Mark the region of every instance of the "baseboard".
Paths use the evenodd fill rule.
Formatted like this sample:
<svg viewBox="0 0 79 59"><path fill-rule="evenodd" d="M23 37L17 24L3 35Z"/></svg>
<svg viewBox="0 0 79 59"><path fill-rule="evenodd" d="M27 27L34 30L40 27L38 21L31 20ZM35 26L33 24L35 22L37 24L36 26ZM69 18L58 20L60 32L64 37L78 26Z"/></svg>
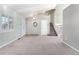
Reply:
<svg viewBox="0 0 79 59"><path fill-rule="evenodd" d="M39 34L26 34L26 36L39 36Z"/></svg>
<svg viewBox="0 0 79 59"><path fill-rule="evenodd" d="M74 50L79 53L79 50L70 45L63 41L62 42Z"/></svg>
<svg viewBox="0 0 79 59"><path fill-rule="evenodd" d="M0 46L0 48L4 47L13 42L18 39L13 39L15 40L12 40L7 43Z"/></svg>
<svg viewBox="0 0 79 59"><path fill-rule="evenodd" d="M18 37L12 40L7 43L0 46L0 48L4 47L11 43L15 41L19 38L21 38L25 35L25 34L20 37Z"/></svg>

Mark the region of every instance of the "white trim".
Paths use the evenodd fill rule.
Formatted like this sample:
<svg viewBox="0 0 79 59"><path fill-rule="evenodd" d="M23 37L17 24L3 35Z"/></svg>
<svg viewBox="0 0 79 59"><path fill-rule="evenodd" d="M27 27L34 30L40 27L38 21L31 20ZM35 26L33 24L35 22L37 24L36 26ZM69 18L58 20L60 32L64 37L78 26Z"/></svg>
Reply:
<svg viewBox="0 0 79 59"><path fill-rule="evenodd" d="M16 40L18 39L13 39L15 40L12 40L7 43L0 46L0 48L1 48L8 45L9 44L15 41Z"/></svg>
<svg viewBox="0 0 79 59"><path fill-rule="evenodd" d="M57 30L57 26L55 25L54 24L54 28L57 34L58 34Z"/></svg>
<svg viewBox="0 0 79 59"><path fill-rule="evenodd" d="M79 50L75 48L67 43L63 41L62 42L74 50L79 53Z"/></svg>
<svg viewBox="0 0 79 59"><path fill-rule="evenodd" d="M13 42L19 38L23 37L25 34L20 37L18 37L12 40L7 43L0 46L0 48L1 48L8 45L9 44Z"/></svg>
<svg viewBox="0 0 79 59"><path fill-rule="evenodd" d="M59 27L62 26L63 28L63 25L61 24L58 24L54 25L55 30L58 35L61 33L58 33Z"/></svg>

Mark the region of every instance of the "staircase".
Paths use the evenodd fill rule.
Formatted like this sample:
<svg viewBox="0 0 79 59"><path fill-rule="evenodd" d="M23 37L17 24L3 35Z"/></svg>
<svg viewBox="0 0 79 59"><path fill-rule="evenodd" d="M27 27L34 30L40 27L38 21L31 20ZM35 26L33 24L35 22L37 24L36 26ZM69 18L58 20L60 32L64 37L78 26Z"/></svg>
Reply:
<svg viewBox="0 0 79 59"><path fill-rule="evenodd" d="M57 34L52 23L50 23L50 34L47 35L49 36L57 36Z"/></svg>

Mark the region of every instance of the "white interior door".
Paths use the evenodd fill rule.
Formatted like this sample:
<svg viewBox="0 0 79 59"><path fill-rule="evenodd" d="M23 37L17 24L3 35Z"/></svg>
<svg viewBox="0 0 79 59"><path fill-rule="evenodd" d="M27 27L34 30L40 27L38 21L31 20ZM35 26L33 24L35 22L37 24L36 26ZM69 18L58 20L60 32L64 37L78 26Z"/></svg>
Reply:
<svg viewBox="0 0 79 59"><path fill-rule="evenodd" d="M41 20L41 35L47 35L48 31L47 26L47 20Z"/></svg>

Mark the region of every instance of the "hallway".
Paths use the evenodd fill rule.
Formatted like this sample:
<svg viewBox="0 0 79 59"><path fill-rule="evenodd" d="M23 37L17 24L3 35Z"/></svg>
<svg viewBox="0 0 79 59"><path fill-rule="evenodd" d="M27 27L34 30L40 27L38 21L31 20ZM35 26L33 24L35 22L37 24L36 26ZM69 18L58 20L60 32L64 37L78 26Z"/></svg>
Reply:
<svg viewBox="0 0 79 59"><path fill-rule="evenodd" d="M67 55L65 54L70 55L78 54L78 53L63 43L62 43L59 41L57 36L25 36L21 38L22 39L17 40L6 46L0 49L0 54L3 55Z"/></svg>
<svg viewBox="0 0 79 59"><path fill-rule="evenodd" d="M75 8L74 7L71 9L73 11L70 13L67 11L64 11L64 15L63 13L63 9L64 10L70 5L64 5L62 4L58 5L60 4L55 5L49 4L51 5L45 4L47 5L39 4L24 4L20 5L22 4L16 5L18 4L14 5L14 4L7 5L3 4L5 5L0 5L1 11L0 10L1 15L0 26L0 55L75 55L79 54L79 53L74 50L67 45L63 43L63 41L73 47L75 47L79 49L79 47L77 46L79 43L78 38L79 36L74 34L76 34L77 33L78 35L78 32L75 32L74 31L75 28L75 31L79 31L77 30L78 28L76 23L74 27L74 23L72 27L71 29L71 25L72 25L71 23L70 25L71 21L70 22L69 21L70 18L71 17L67 16L70 15L72 12L74 16L75 12L74 14L73 12ZM64 21L64 26L63 24L63 14L65 19L66 20L68 18L68 21L66 21ZM68 26L65 25L68 24L68 22L69 22L69 24ZM69 13L68 15L67 15L66 16L67 12ZM71 33L72 35L73 38L71 38ZM72 15L71 19L72 21L72 17L73 17ZM63 28L66 26L67 28ZM63 31L68 30L65 32ZM78 8L77 12L79 10ZM79 12L78 14L76 14L78 16ZM78 19L79 18L75 19L78 20ZM70 29L67 29L68 27ZM70 12L70 9L68 9L69 10ZM69 34L70 32L70 36ZM74 37L75 35L75 39ZM71 31L68 31L69 30ZM10 43L11 42L13 43ZM71 43L73 44L70 44Z"/></svg>

